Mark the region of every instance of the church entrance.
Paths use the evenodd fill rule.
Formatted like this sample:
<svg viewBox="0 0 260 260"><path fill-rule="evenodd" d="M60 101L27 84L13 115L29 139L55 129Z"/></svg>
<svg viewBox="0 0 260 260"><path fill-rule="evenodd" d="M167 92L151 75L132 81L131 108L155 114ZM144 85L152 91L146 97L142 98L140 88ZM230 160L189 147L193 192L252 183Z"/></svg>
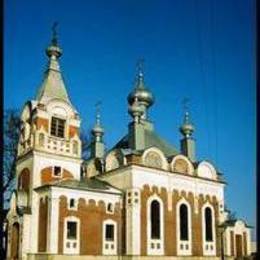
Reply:
<svg viewBox="0 0 260 260"><path fill-rule="evenodd" d="M236 255L237 257L241 257L243 255L242 250L242 235L236 235Z"/></svg>
<svg viewBox="0 0 260 260"><path fill-rule="evenodd" d="M19 228L20 230L19 225L18 223L14 223L12 227L11 249L11 259L14 260L19 259Z"/></svg>

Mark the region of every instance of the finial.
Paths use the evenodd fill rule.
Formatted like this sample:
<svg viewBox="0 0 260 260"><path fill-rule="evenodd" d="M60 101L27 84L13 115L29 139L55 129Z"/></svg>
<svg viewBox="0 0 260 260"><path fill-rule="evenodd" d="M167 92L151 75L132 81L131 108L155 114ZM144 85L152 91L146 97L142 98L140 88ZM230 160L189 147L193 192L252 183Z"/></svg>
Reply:
<svg viewBox="0 0 260 260"><path fill-rule="evenodd" d="M57 30L58 22L54 22L52 28L52 33L51 46L48 47L46 51L47 56L51 58L51 57L56 58L54 57L58 58L62 55L62 51L60 47L58 45L57 34Z"/></svg>
<svg viewBox="0 0 260 260"><path fill-rule="evenodd" d="M143 80L144 74L144 60L145 59L141 58L137 61L137 77L139 81L142 80Z"/></svg>
<svg viewBox="0 0 260 260"><path fill-rule="evenodd" d="M95 104L96 112L96 125L100 125L100 108L102 103L103 102L99 101Z"/></svg>
<svg viewBox="0 0 260 260"><path fill-rule="evenodd" d="M53 23L52 30L52 34L53 32L52 37L52 44L53 46L57 46L57 29L56 29L58 25L58 22L57 21Z"/></svg>

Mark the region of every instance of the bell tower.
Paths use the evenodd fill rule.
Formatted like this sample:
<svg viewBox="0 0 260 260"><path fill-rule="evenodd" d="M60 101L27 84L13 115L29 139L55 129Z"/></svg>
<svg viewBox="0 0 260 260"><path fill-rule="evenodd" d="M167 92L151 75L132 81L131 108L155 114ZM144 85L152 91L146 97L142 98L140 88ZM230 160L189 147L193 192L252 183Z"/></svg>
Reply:
<svg viewBox="0 0 260 260"><path fill-rule="evenodd" d="M32 227L38 226L39 216L39 202L40 198L35 188L66 179L80 179L81 164L82 162L81 156L80 121L79 115L71 102L65 86L59 63L59 59L62 55L62 50L58 44L56 29L55 24L50 46L45 50L48 58L48 63L42 83L35 99L26 102L21 114L21 133L18 146L18 153L16 165L17 183L17 203L19 208L22 208L29 212L29 220L30 225L27 225L29 229L25 245L27 244L33 252L37 252L38 248L38 230Z"/></svg>

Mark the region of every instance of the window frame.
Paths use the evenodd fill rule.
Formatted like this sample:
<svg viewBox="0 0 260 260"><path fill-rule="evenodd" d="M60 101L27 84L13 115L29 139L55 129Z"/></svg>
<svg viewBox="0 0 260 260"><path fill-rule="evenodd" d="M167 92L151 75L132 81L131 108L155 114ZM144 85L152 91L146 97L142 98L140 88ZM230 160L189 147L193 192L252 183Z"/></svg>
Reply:
<svg viewBox="0 0 260 260"><path fill-rule="evenodd" d="M55 178L62 178L63 174L63 168L61 166L55 165L52 167L52 176ZM55 174L55 168L60 168L60 174L58 175Z"/></svg>
<svg viewBox="0 0 260 260"><path fill-rule="evenodd" d="M105 241L114 242L115 240L115 225L111 223L106 223L105 226ZM112 232L111 233L110 235L112 236L110 237L107 236L109 232L108 231ZM112 229L110 231L108 228L108 227Z"/></svg>
<svg viewBox="0 0 260 260"><path fill-rule="evenodd" d="M158 200L155 199L151 201L150 210L150 214L151 224L150 229L151 239L156 239L160 240L161 238L161 221L160 204L158 201ZM153 202L157 204L154 204L155 208L153 208ZM152 211L155 210L156 210L156 212Z"/></svg>
<svg viewBox="0 0 260 260"><path fill-rule="evenodd" d="M211 242L215 241L213 239L213 218L212 209L210 207L206 206L204 210L204 214L205 228L205 241L207 242ZM207 215L207 212L211 213L209 214L211 215ZM210 219L207 218L210 217ZM207 211L208 210L210 211Z"/></svg>
<svg viewBox="0 0 260 260"><path fill-rule="evenodd" d="M67 220L66 223L66 239L69 240L77 240L78 236L78 222L73 220ZM70 229L69 228L69 224L75 224L75 232L74 230L75 234L75 237L69 237L68 234Z"/></svg>
<svg viewBox="0 0 260 260"><path fill-rule="evenodd" d="M50 124L50 135L53 137L64 139L66 135L66 119L59 117L54 115L54 116L51 117ZM59 131L62 130L58 128L62 126L60 124L61 122L63 123L62 128L63 126L63 136L59 135ZM56 123L54 127L53 126L54 124L53 123L55 119L57 123ZM54 132L53 134L53 130L54 128Z"/></svg>
<svg viewBox="0 0 260 260"><path fill-rule="evenodd" d="M164 208L164 203L162 199L156 194L153 194L148 198L146 206L147 230L146 228L147 240L147 245L146 243L147 249L147 254L150 255L164 255L164 239L165 241L164 234L165 217ZM155 238L152 238L151 229L151 205L154 200L155 200L159 203L160 207L159 206L160 218L160 237L159 239Z"/></svg>
<svg viewBox="0 0 260 260"><path fill-rule="evenodd" d="M179 228L180 232L179 233L179 237L180 241L189 241L189 211L188 207L185 203L181 203L179 207ZM184 217L182 214L182 209L185 209L186 213L185 211L186 216ZM185 220L186 223L184 223L184 218Z"/></svg>

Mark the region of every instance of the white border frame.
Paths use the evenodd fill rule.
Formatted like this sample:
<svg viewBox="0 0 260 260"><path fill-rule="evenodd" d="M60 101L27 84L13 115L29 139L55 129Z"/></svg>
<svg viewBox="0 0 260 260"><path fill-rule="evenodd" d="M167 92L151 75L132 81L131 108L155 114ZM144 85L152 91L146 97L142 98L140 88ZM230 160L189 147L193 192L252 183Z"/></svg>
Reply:
<svg viewBox="0 0 260 260"><path fill-rule="evenodd" d="M202 218L202 241L203 251L203 255L208 256L215 256L216 254L216 237L215 218L215 211L212 205L208 202L206 202L203 206L201 210ZM206 241L205 234L206 227L205 226L205 210L208 206L211 210L212 216L212 230L213 240L211 241Z"/></svg>
<svg viewBox="0 0 260 260"><path fill-rule="evenodd" d="M105 255L116 255L117 253L117 222L111 219L107 219L103 221L102 233L102 254ZM106 241L105 234L106 229L106 225L113 225L114 227L114 241ZM107 246L108 248L105 247Z"/></svg>
<svg viewBox="0 0 260 260"><path fill-rule="evenodd" d="M176 225L177 245L177 255L184 256L192 255L192 212L191 207L189 203L186 199L182 198L183 199L180 199L176 205ZM187 206L188 214L188 240L180 240L180 206L183 204ZM181 249L181 244L183 247L183 249ZM188 249L185 248L188 246Z"/></svg>
<svg viewBox="0 0 260 260"><path fill-rule="evenodd" d="M155 195L150 196L147 201L147 255L164 255L164 205L162 200L158 195L154 194ZM151 218L150 214L151 208L151 204L155 199L158 203L159 201L160 209L160 239L152 239L151 236ZM152 243L154 246L154 248L152 248ZM160 248L157 248L158 244Z"/></svg>
<svg viewBox="0 0 260 260"><path fill-rule="evenodd" d="M69 216L65 218L64 219L64 225L63 242L63 253L66 254L70 254L75 255L79 254L80 250L80 219L74 216ZM69 222L69 221L78 223L77 224L77 238L75 239L68 239L67 236L67 222ZM76 246L74 249L73 247L67 248L66 245L67 242L71 244L69 245L72 246L72 244L76 242Z"/></svg>

